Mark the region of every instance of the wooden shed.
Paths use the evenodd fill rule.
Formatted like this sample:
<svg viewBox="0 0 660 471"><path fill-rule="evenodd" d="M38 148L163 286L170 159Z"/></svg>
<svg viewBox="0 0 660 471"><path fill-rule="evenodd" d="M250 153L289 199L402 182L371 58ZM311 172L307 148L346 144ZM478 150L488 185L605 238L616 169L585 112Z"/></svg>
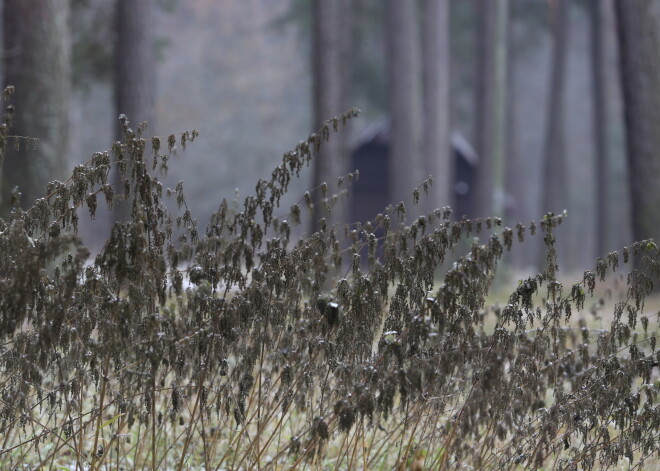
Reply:
<svg viewBox="0 0 660 471"><path fill-rule="evenodd" d="M389 154L390 132L389 121L384 120L367 127L358 137L352 146L350 169L358 169L360 175L352 190L351 207L351 221L365 221L373 219L377 214L382 212L386 206L393 203L390 197L389 182ZM463 215L474 216L474 187L475 169L479 161L478 156L469 142L460 132L454 131L451 135L451 147L453 155L453 167L450 171L453 177L453 201L449 202L454 211L454 216L459 220Z"/></svg>

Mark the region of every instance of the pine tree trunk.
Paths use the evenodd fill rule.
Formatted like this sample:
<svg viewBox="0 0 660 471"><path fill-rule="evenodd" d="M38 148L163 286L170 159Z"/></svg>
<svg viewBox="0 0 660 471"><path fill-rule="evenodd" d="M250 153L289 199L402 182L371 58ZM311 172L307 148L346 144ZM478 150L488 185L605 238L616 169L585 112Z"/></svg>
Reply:
<svg viewBox="0 0 660 471"><path fill-rule="evenodd" d="M351 44L352 0L315 0L312 5L313 9L313 100L314 126L316 130L325 121L349 109L348 102L350 75L349 56ZM313 199L316 206L312 219L312 231L319 230L321 219L325 218L329 222L344 222L347 215L347 198L343 196L338 198L329 216L326 210L329 200L337 190L337 179L348 172L348 133L346 129L340 129L338 133L331 132L329 141L323 142L320 152L313 160ZM324 196L319 188L324 181L328 186L328 193Z"/></svg>
<svg viewBox="0 0 660 471"><path fill-rule="evenodd" d="M147 122L150 130L154 128L155 96L155 80L156 76L154 55L153 32L154 10L153 0L117 0L116 22L117 26L115 93L117 117L122 114L129 118L131 129L135 132L140 123ZM125 221L130 217L130 204L117 201L114 207L114 220ZM118 173L114 173L113 181L116 194L122 195L124 186ZM118 122L117 140L123 139L121 128Z"/></svg>
<svg viewBox="0 0 660 471"><path fill-rule="evenodd" d="M423 101L424 120L423 133L423 141L426 172L433 176L433 183L427 198L426 211L430 212L436 208L453 204L451 186L453 172L449 139L450 131L450 61L449 0L425 0L423 4L423 39L422 43Z"/></svg>
<svg viewBox="0 0 660 471"><path fill-rule="evenodd" d="M494 74L493 122L493 145L492 160L493 202L490 215L494 215L500 217L504 216L506 202L505 185L505 169L509 146L508 137L509 118L508 99L509 45L509 39L508 34L510 10L509 0L497 0L496 7Z"/></svg>
<svg viewBox="0 0 660 471"><path fill-rule="evenodd" d="M609 157L609 151L607 143L608 117L608 112L606 92L605 49L604 16L604 9L611 7L609 0L589 1L591 30L591 60L593 87L593 134L594 138L596 190L595 201L596 208L595 233L595 248L597 257L604 257L607 244L608 225L607 216L609 209L609 204L607 192Z"/></svg>
<svg viewBox="0 0 660 471"><path fill-rule="evenodd" d="M53 179L62 177L66 171L69 131L69 106L71 91L71 58L70 13L69 0L5 0L3 21L4 39L4 64L5 84L16 86L12 102L16 110L10 134L39 139L36 148L21 141L19 150L13 150L13 142L10 142L1 177L0 214L7 216L13 187L18 186L22 194L21 203L22 208L30 207L36 199L45 195L47 183Z"/></svg>
<svg viewBox="0 0 660 471"><path fill-rule="evenodd" d="M552 212L559 215L565 208L568 202L568 197L566 193L567 179L565 158L564 129L564 106L567 50L566 52L568 25L568 0L558 0L551 5L551 26L553 46L552 54L550 86L548 102L548 111L541 179L542 183L541 208L542 213ZM555 235L561 246L566 242L565 230L563 234L560 229ZM545 267L545 250L541 250L539 268Z"/></svg>
<svg viewBox="0 0 660 471"><path fill-rule="evenodd" d="M660 44L658 40L658 20L654 2L650 0L615 0L618 19L622 90L623 90L627 153L632 211L633 236L637 240L660 236L660 74Z"/></svg>
<svg viewBox="0 0 660 471"><path fill-rule="evenodd" d="M389 152L390 178L389 186L392 203L404 202L409 211L409 216L413 216L420 211L412 206L412 192L428 175L424 175L421 134L421 84L419 80L420 62L420 48L417 24L418 16L416 0L387 0L387 61L389 85L389 107L391 119L391 135Z"/></svg>
<svg viewBox="0 0 660 471"><path fill-rule="evenodd" d="M506 98L507 116L507 140L508 144L506 153L505 164L506 171L505 180L506 195L511 198L505 201L505 218L509 226L513 228L518 223L524 224L535 217L530 214L525 203L530 190L529 177L526 173L525 162L525 157L516 145L518 133L526 130L516 129L517 116L516 112L517 88L525 85L527 79L521 74L516 74L521 55L519 49L515 47L516 41L514 19L509 10L510 20L510 25L507 32L508 49L507 58L507 87L509 91ZM520 269L524 268L529 262L531 258L532 244L528 241L512 251L510 258L514 267Z"/></svg>
<svg viewBox="0 0 660 471"><path fill-rule="evenodd" d="M479 164L476 169L475 182L475 213L467 216L474 217L484 217L492 215L493 207L493 156L495 133L495 87L495 64L496 12L497 2L493 0L475 0L474 4L477 17L477 56L475 78L476 85L475 102L475 147L479 157Z"/></svg>

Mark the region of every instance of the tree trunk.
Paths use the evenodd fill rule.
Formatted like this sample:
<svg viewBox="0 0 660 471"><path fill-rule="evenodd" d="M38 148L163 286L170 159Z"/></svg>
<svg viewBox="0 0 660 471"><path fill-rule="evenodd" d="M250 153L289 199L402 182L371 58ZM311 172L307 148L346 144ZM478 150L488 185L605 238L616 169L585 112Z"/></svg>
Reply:
<svg viewBox="0 0 660 471"><path fill-rule="evenodd" d="M567 180L566 176L564 132L564 106L566 67L566 50L568 27L568 0L556 0L551 6L551 28L553 45L551 69L550 89L549 93L547 125L543 154L542 175L541 179L543 187L542 191L541 210L543 214L547 212L561 213L565 209L568 202L566 191ZM541 254L540 267L545 266L545 250ZM566 240L566 235L554 234L561 241Z"/></svg>
<svg viewBox="0 0 660 471"><path fill-rule="evenodd" d="M423 145L426 172L433 176L433 184L427 197L426 212L452 204L452 185L453 169L449 139L450 131L450 59L449 0L425 0L423 4L423 27L422 56L424 122L423 129Z"/></svg>
<svg viewBox="0 0 660 471"><path fill-rule="evenodd" d="M493 156L495 129L494 111L495 107L495 46L497 15L497 2L493 0L475 0L474 4L477 17L477 56L475 78L475 147L479 157L479 164L476 169L475 182L475 214L469 214L470 217L491 216L493 209Z"/></svg>
<svg viewBox="0 0 660 471"><path fill-rule="evenodd" d="M126 115L131 124L132 130L136 131L139 124L146 121L153 130L154 124L155 100L155 68L153 35L154 7L153 0L117 0L116 20L117 28L115 94L117 115ZM130 207L125 201L114 205L114 220L123 221L128 219L130 215ZM118 173L114 173L115 192L122 195L124 186ZM118 122L117 139L121 140L123 136L121 127Z"/></svg>
<svg viewBox="0 0 660 471"><path fill-rule="evenodd" d="M389 85L388 95L391 124L391 135L389 152L390 178L389 186L392 203L404 202L409 211L408 216L413 216L420 211L412 208L412 192L428 176L423 173L423 161L421 135L421 84L419 80L420 62L420 49L417 24L417 11L416 0L387 0L387 61Z"/></svg>
<svg viewBox="0 0 660 471"><path fill-rule="evenodd" d="M595 248L597 257L603 257L606 252L608 228L607 215L609 211L609 203L607 193L609 162L609 151L607 143L608 117L608 111L606 92L605 48L606 42L604 27L605 9L610 6L609 0L589 1L591 30L591 55L593 102L593 128L595 159L595 181L596 185L595 206L596 213L595 228Z"/></svg>
<svg viewBox="0 0 660 471"><path fill-rule="evenodd" d="M521 61L520 49L516 48L515 22L520 20L514 17L510 8L509 13L510 19L507 34L507 88L508 92L506 96L507 124L507 144L505 163L505 218L508 226L514 228L517 223L524 224L534 217L529 214L526 203L530 189L529 178L526 172L525 156L516 144L519 132L526 132L516 128L517 117L516 110L516 103L519 98L516 93L517 88L525 86L526 77L516 72ZM528 238L526 243L513 250L510 256L513 267L519 269L524 268L530 262L532 245Z"/></svg>
<svg viewBox="0 0 660 471"><path fill-rule="evenodd" d="M623 90L627 153L632 211L633 236L637 240L660 236L660 131L660 67L657 12L653 0L615 0L618 19L622 90Z"/></svg>
<svg viewBox="0 0 660 471"><path fill-rule="evenodd" d="M492 166L493 172L493 194L492 215L503 217L505 210L506 201L505 184L505 168L508 151L508 139L509 115L508 98L509 46L509 38L508 34L510 10L509 0L497 0L496 5L494 80L493 128L494 130L493 141Z"/></svg>
<svg viewBox="0 0 660 471"><path fill-rule="evenodd" d="M313 0L313 106L314 126L316 130L325 121L347 110L348 102L350 75L349 59L352 34L352 0ZM344 129L337 133L331 132L329 141L323 142L320 152L313 161L313 199L316 206L312 219L312 231L319 230L321 219L325 218L330 222L344 222L347 215L347 198L342 195L331 209L331 219L326 210L333 193L337 190L337 179L348 172L348 131ZM328 183L328 191L326 195L321 194L320 187L323 182Z"/></svg>
<svg viewBox="0 0 660 471"><path fill-rule="evenodd" d="M16 86L12 102L16 109L10 134L38 139L37 148L20 141L20 149L16 150L10 145L1 176L0 214L7 216L13 187L18 186L22 194L21 203L23 208L31 206L36 199L45 195L47 182L62 175L66 172L69 130L69 106L71 90L71 59L70 12L68 0L5 0L3 21L4 37L4 62L5 84Z"/></svg>
<svg viewBox="0 0 660 471"><path fill-rule="evenodd" d="M609 233L607 237L609 249L620 248L628 244L633 240L632 226L631 202L625 134L625 117L623 93L621 82L621 69L620 50L618 40L618 20L614 0L608 0L608 8L603 9L606 41L605 49L606 53L606 94L608 98L607 105L609 112L608 148L609 152L609 180L607 188L610 204L607 216L609 223Z"/></svg>

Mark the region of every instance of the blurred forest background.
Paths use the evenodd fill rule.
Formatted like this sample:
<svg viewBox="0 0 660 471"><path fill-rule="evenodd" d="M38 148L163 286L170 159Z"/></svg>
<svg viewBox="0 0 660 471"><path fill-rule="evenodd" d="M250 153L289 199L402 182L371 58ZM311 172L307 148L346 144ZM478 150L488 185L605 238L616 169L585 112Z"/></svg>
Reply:
<svg viewBox="0 0 660 471"><path fill-rule="evenodd" d="M660 164L654 134L660 135L660 55L656 0L29 0L3 0L3 60L0 67L5 83L16 86L13 134L40 139L36 150L24 145L8 154L2 177L2 212L7 215L12 188L19 184L24 208L43 195L48 180L64 177L95 152L109 149L118 136L118 115L126 114L134 130L141 121L149 122L144 137L198 129L201 137L170 162L167 187L183 180L189 206L202 227L223 198L252 193L257 177L268 176L283 154L326 119L356 106L363 114L326 146L311 170L292 186L282 214L308 190L361 167L360 179L334 209L334 221L373 217L388 204L411 199L412 190L432 173L435 183L415 214L448 205L455 207L455 218L500 216L508 227L541 219L546 212L568 210L567 224L559 230L560 265L567 272L591 266L594 259L643 237L660 235ZM526 242L524 250L517 250L512 265L525 270L541 263L540 243ZM103 242L108 232L81 219L82 233L92 248ZM125 217L120 206L106 221ZM318 205L323 195L313 192Z"/></svg>

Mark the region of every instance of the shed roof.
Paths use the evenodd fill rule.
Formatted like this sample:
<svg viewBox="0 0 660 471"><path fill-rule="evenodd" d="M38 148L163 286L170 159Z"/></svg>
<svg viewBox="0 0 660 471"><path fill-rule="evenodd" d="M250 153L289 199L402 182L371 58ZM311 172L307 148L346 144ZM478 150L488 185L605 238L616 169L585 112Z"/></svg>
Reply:
<svg viewBox="0 0 660 471"><path fill-rule="evenodd" d="M382 145L388 145L390 140L390 119L384 118L367 125L358 135L351 144L351 148L355 150L365 145L371 144ZM469 164L474 167L479 164L479 157L472 145L461 131L455 129L451 132L450 141L452 149L456 152Z"/></svg>

